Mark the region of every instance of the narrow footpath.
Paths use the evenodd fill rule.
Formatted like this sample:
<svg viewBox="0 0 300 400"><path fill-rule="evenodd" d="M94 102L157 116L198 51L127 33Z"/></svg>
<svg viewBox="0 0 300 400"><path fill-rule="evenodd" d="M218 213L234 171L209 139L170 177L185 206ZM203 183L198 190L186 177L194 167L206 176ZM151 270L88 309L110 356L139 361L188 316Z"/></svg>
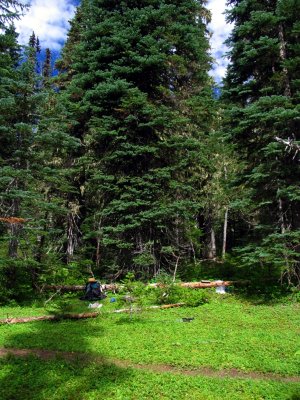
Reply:
<svg viewBox="0 0 300 400"><path fill-rule="evenodd" d="M300 376L286 376L275 373L252 371L247 372L236 369L230 369L214 370L213 368L206 366L191 369L181 368L174 366L162 364L136 364L128 360L110 359L96 355L76 352L69 352L55 351L40 349L24 349L0 348L0 357L14 356L15 357L27 357L34 356L44 360L50 360L61 359L72 362L91 362L114 365L121 368L130 368L144 370L156 373L169 373L190 376L199 376L219 378L227 378L261 380L273 380L288 383L295 383L300 382Z"/></svg>

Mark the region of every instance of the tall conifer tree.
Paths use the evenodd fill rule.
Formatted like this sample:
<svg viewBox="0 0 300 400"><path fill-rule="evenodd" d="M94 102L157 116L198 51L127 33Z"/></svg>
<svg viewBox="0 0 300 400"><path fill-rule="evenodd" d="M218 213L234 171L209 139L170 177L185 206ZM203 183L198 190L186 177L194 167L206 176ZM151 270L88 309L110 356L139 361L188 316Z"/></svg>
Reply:
<svg viewBox="0 0 300 400"><path fill-rule="evenodd" d="M233 104L230 114L230 135L238 147L238 152L246 162L243 180L251 191L250 202L254 227L252 240L260 243L261 247L256 247L254 254L251 246L246 249L246 258L247 262L276 267L286 271L294 271L289 276L299 274L299 260L296 249L300 234L299 157L296 153L297 143L299 139L299 69L295 69L299 58L299 20L300 4L298 0L258 1L247 0L239 1L234 0L227 3L232 6L227 15L228 21L236 23L228 43L230 47L230 63L225 83L226 91L225 97Z"/></svg>
<svg viewBox="0 0 300 400"><path fill-rule="evenodd" d="M0 160L0 190L1 194L0 205L0 213L2 218L8 218L2 221L2 237L1 276L15 282L20 274L23 278L31 274L26 268L22 269L21 260L30 257L28 247L23 245L28 241L27 232L24 228L21 221L26 220L31 217L30 207L35 198L32 184L34 179L31 169L33 154L31 150L36 130L39 102L39 97L36 92L35 67L35 60L30 49L23 53L17 42L17 35L13 25L2 30L0 34L1 67L0 96L0 145L1 149ZM6 14L1 15L1 24L9 23L16 17L15 13L10 11L12 6L18 7L18 2L1 2L0 12L6 11L6 7L10 7ZM5 236L5 222L8 229ZM16 220L21 222L15 224Z"/></svg>
<svg viewBox="0 0 300 400"><path fill-rule="evenodd" d="M81 229L84 233L88 252L99 266L119 269L133 267L148 274L153 274L162 267L177 266L183 256L191 252L190 227L195 225L195 217L198 207L197 188L201 187L203 179L201 175L195 179L195 168L200 168L208 161L201 148L207 128L207 101L210 97L208 71L209 67L208 42L206 35L206 24L209 14L202 1L191 0L165 1L160 0L114 1L95 0L83 2L80 11L81 41L73 46L65 45L72 51L68 55L72 78L61 97L76 124L70 127L70 133L82 141L84 153L79 161L86 180L81 185L84 201ZM79 29L74 24L73 30Z"/></svg>

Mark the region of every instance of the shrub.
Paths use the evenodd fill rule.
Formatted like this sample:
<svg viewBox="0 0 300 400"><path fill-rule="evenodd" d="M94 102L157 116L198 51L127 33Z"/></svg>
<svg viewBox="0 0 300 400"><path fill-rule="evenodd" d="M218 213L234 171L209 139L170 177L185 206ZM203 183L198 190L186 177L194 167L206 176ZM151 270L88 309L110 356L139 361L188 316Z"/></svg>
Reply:
<svg viewBox="0 0 300 400"><path fill-rule="evenodd" d="M173 284L164 287L160 287L155 289L156 293L156 302L159 304L166 304L181 303L179 302L185 303L186 306L192 307L196 307L203 304L210 302L210 296L208 291L204 289L199 290L195 289L187 288L178 286L178 285Z"/></svg>

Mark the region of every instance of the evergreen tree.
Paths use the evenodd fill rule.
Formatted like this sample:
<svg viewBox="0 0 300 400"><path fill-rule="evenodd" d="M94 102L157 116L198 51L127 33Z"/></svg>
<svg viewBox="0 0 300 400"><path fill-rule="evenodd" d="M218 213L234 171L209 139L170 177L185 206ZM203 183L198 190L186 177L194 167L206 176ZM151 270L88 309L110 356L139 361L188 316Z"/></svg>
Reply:
<svg viewBox="0 0 300 400"><path fill-rule="evenodd" d="M82 7L86 0L83 0L81 5L77 7L76 12L74 18L70 22L70 28L67 36L67 40L62 50L60 59L56 60L55 65L56 68L59 72L56 82L57 86L61 89L65 88L70 81L74 71L73 68L74 61L76 57L76 53L75 46L78 45L82 38L85 27L82 17Z"/></svg>
<svg viewBox="0 0 300 400"><path fill-rule="evenodd" d="M252 241L261 243L261 248L256 245L245 248L245 263L272 266L279 266L282 271L290 271L299 277L299 259L295 244L300 237L299 190L299 165L298 158L293 149L299 140L299 71L296 66L299 55L299 22L300 2L296 0L266 1L262 0L252 1L228 1L232 7L227 14L228 21L236 23L228 43L230 47L230 63L225 83L226 93L224 97L232 103L229 126L231 134L242 160L247 161L242 179L250 190L250 197L244 200L248 202L248 209L252 211ZM290 143L290 148L285 146L284 143Z"/></svg>
<svg viewBox="0 0 300 400"><path fill-rule="evenodd" d="M21 1L15 0L0 0L0 30L4 29L14 21L19 18L22 11L27 9L29 7Z"/></svg>
<svg viewBox="0 0 300 400"><path fill-rule="evenodd" d="M43 236L53 237L53 243L47 242L49 254L51 258L51 248L57 239L57 231L53 225L45 223L44 215L48 212L48 216L56 221L53 216L58 214L57 209L62 207L57 196L45 195L50 181L53 186L59 187L63 186L63 179L58 177L53 178L53 173L57 172L58 166L58 154L56 150L56 160L53 148L60 147L59 154L63 154L69 148L61 144L66 141L63 135L56 134L47 109L51 106L51 98L41 91L40 78L36 72L37 55L40 50L38 39L32 34L28 48L22 49L17 42L17 35L13 26L9 26L0 35L1 64L0 97L0 183L1 247L0 280L5 289L3 297L8 297L11 291L19 298L25 295L27 290L31 290L37 283L42 261L45 261L43 243ZM42 126L52 127L53 131L50 135ZM10 21L13 15L3 16L3 21ZM57 166L51 168L51 163ZM42 110L45 115L42 119ZM49 235L44 231L48 229ZM2 294L0 290L0 299Z"/></svg>
<svg viewBox="0 0 300 400"><path fill-rule="evenodd" d="M161 267L176 269L184 256L192 255L191 227L195 227L199 203L198 189L203 185L204 176L194 174L195 169L207 164L207 153L203 150L209 117L208 104L211 96L207 72L209 68L208 41L206 34L206 21L208 14L202 1L188 0L171 1L151 0L118 2L94 0L82 3L80 11L80 24L73 24L72 30L80 32L78 44L70 35L64 54L71 77L62 95L62 101L76 123L69 128L69 133L82 141L84 151L79 160L85 181L80 183L83 199L80 203L82 222L80 228L84 233L87 254L95 260L98 266L120 270L134 268L147 274L157 273Z"/></svg>
<svg viewBox="0 0 300 400"><path fill-rule="evenodd" d="M46 279L45 272L51 277L57 272L56 267L60 257L59 250L64 242L64 234L60 222L65 216L65 193L72 191L72 187L68 184L67 179L72 167L65 164L69 153L77 143L64 133L67 123L63 110L56 106L55 93L48 88L41 89L40 81L41 77L36 73L36 57L38 48L36 41L23 52L17 42L17 35L13 27L6 29L5 34L0 35L1 53L0 116L0 210L1 224L0 228L1 246L0 278L1 284L5 289L3 294L0 289L0 301L11 296L21 300L38 285L40 278Z"/></svg>
<svg viewBox="0 0 300 400"><path fill-rule="evenodd" d="M28 230L23 225L23 221L31 218L30 208L36 197L31 186L34 179L31 169L32 154L31 150L35 135L38 115L39 97L35 90L36 84L33 64L30 51L24 55L28 58L24 61L22 52L16 41L17 37L13 27L9 27L1 37L1 48L3 67L1 71L0 99L0 144L1 148L0 169L0 182L1 194L0 213L8 228L7 235L3 235L2 240L8 244L7 254L4 253L4 247L2 246L1 266L6 277L10 280L16 281L20 273L23 279L26 274L18 260L29 259L28 238ZM4 227L2 222L2 230Z"/></svg>
<svg viewBox="0 0 300 400"><path fill-rule="evenodd" d="M41 52L41 46L40 48L39 38L35 35L34 31L29 39L28 48L29 54L29 58L31 61L33 65L35 74L36 74L36 79L40 81L38 82L37 83L36 88L39 89L41 85L41 80L39 76L41 72L40 63L38 58Z"/></svg>
<svg viewBox="0 0 300 400"><path fill-rule="evenodd" d="M48 88L50 85L50 79L52 75L51 69L51 50L48 48L46 48L45 55L45 60L43 64L42 72L43 80L43 85Z"/></svg>

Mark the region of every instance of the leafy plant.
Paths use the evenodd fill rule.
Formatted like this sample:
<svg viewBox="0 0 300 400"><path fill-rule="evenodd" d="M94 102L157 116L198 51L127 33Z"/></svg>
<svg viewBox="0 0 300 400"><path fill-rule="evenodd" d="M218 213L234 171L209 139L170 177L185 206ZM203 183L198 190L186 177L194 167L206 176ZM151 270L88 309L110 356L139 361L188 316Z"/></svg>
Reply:
<svg viewBox="0 0 300 400"><path fill-rule="evenodd" d="M203 304L210 302L210 297L209 292L204 289L198 290L193 289L189 288L181 287L175 284L165 286L156 288L155 290L156 296L156 302L159 304L164 304L183 303L189 307L196 307Z"/></svg>

